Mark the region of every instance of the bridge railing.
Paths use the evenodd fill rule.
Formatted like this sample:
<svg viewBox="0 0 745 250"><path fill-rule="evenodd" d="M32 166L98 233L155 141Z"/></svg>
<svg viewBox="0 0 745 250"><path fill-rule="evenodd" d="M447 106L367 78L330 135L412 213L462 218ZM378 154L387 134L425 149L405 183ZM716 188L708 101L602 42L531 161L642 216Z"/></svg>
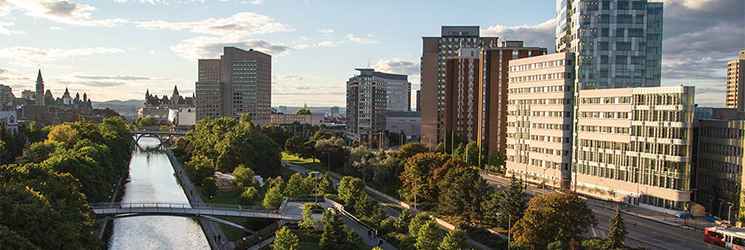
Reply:
<svg viewBox="0 0 745 250"><path fill-rule="evenodd" d="M126 209L130 210L135 209L153 208L174 209L194 209L217 210L226 210L244 212L276 213L278 213L277 209L261 207L259 206L248 206L228 204L197 203L165 203L152 202L148 203L94 203L88 204L94 209Z"/></svg>

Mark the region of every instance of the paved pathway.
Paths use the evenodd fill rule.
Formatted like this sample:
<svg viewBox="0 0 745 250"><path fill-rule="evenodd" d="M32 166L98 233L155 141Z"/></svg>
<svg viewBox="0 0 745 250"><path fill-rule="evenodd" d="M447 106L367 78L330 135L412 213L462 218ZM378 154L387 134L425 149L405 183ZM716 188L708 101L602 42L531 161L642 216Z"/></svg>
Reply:
<svg viewBox="0 0 745 250"><path fill-rule="evenodd" d="M223 232L218 223L204 220L199 220L200 224L201 224L210 245L212 249L226 250L230 250L234 249L234 243L228 241L227 237ZM199 195L191 181L187 178L182 166L173 155L171 149L166 149L166 153L171 162L177 177L190 203L205 203ZM214 240L215 235L221 239L219 243Z"/></svg>

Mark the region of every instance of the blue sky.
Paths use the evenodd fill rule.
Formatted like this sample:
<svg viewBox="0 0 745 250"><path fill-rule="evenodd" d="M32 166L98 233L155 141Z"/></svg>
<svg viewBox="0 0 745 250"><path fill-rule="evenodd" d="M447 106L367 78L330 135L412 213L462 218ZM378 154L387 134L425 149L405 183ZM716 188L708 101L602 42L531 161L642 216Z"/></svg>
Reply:
<svg viewBox="0 0 745 250"><path fill-rule="evenodd" d="M553 22L556 2L552 0L432 1L346 1L290 0L196 1L186 0L0 0L0 84L10 85L18 97L23 89L32 89L38 68L42 69L47 87L59 96L66 86L73 92L87 92L94 101L142 99L146 90L159 95L169 94L175 84L183 94L191 94L196 80L196 58L218 58L223 46L235 46L246 49L253 48L273 55L273 90L272 105L345 106L345 81L356 72L354 68L370 65L378 70L409 75L414 89L419 89L419 63L422 36L438 36L442 25L480 25L483 35L498 36L502 39L524 39L527 46L553 47ZM745 50L745 2L738 0L670 0L665 2L665 18L663 50L663 85L689 84L697 86L697 102L707 106L723 106L726 61L734 58L739 50Z"/></svg>

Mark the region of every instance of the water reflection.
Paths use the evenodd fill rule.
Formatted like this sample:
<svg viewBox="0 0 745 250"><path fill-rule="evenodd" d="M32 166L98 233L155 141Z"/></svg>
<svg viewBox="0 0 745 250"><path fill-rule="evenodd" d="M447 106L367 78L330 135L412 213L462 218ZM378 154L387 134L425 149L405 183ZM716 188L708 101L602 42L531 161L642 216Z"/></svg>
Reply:
<svg viewBox="0 0 745 250"><path fill-rule="evenodd" d="M180 217L156 216L145 216L119 219L115 220L112 236L109 245L109 249L209 249L207 240L197 222L192 219ZM126 184L122 202L128 203L139 202L162 202L189 203L174 175L173 169L164 152L159 149L159 139L146 137L139 140L139 146L133 150L130 166L130 182Z"/></svg>

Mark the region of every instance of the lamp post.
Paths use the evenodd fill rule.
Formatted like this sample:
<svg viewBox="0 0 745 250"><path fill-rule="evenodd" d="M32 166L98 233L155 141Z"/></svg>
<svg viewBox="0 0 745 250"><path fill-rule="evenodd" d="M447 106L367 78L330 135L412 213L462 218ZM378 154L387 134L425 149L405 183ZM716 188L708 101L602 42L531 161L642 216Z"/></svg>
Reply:
<svg viewBox="0 0 745 250"><path fill-rule="evenodd" d="M545 187L546 183L545 180L546 178L545 173L548 168L544 168L542 175L543 175L544 179L544 180L541 186L542 186L542 195L545 194Z"/></svg>
<svg viewBox="0 0 745 250"><path fill-rule="evenodd" d="M721 220L722 217L721 214L721 209L725 201L726 200L722 200L724 199L719 198L720 202L721 200L720 204L718 214Z"/></svg>
<svg viewBox="0 0 745 250"><path fill-rule="evenodd" d="M731 223L731 209L734 204L730 202L726 202L729 204L728 217L728 222Z"/></svg>
<svg viewBox="0 0 745 250"><path fill-rule="evenodd" d="M507 215L508 217L508 250L510 249L511 235L511 214L497 213L495 214L498 216L502 216Z"/></svg>

